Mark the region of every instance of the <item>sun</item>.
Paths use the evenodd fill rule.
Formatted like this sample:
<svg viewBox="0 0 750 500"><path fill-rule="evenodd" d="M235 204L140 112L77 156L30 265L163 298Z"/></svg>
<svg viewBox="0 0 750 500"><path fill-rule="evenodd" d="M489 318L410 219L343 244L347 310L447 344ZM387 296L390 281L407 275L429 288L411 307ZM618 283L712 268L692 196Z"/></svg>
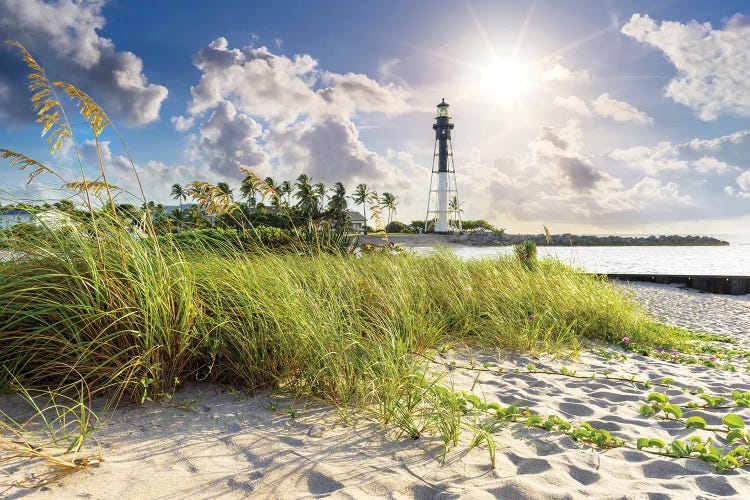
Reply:
<svg viewBox="0 0 750 500"><path fill-rule="evenodd" d="M510 59L505 60L497 59L490 65L483 70L484 86L488 94L495 97L498 101L504 101L519 100L529 84L526 66Z"/></svg>

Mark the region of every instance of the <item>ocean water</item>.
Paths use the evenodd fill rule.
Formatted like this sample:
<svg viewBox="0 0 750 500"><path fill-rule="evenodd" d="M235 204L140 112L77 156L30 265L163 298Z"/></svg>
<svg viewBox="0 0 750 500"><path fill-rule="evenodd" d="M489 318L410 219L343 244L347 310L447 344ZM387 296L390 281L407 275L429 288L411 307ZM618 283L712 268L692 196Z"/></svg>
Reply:
<svg viewBox="0 0 750 500"><path fill-rule="evenodd" d="M710 235L729 242L729 246L696 247L690 246L574 247L538 247L538 257L553 256L564 262L588 272L607 273L691 274L738 276L750 276L750 235L737 236L721 235ZM511 254L514 250L509 246L504 247L459 247L454 250L460 257L465 258Z"/></svg>

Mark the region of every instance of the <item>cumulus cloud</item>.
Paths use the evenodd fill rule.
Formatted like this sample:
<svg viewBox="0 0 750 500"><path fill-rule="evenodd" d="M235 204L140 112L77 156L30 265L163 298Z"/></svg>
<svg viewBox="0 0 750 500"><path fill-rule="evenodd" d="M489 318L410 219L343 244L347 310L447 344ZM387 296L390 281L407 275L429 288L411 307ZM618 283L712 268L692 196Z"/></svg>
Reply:
<svg viewBox="0 0 750 500"><path fill-rule="evenodd" d="M664 141L652 146L639 146L630 148L613 150L607 154L607 158L619 161L627 165L638 169L649 175L654 176L666 171L681 171L688 170L691 162L681 157L680 149L669 142Z"/></svg>
<svg viewBox="0 0 750 500"><path fill-rule="evenodd" d="M81 87L94 96L107 111L131 125L142 125L158 119L161 105L168 93L166 87L149 82L144 73L142 60L130 51L117 51L112 41L96 33L104 27L105 20L102 14L103 0L83 2L65 0L49 3L39 0L0 0L0 38L20 41L43 63L48 72ZM25 76L27 72L14 48L4 47L0 49L0 87L7 90L0 93L0 117L10 123L24 123L32 120L32 115L26 92Z"/></svg>
<svg viewBox="0 0 750 500"><path fill-rule="evenodd" d="M689 147L697 151L704 150L709 150L713 151L718 150L728 145L741 143L746 137L750 136L750 130L741 130L728 135L722 136L718 138L708 139L699 139L697 138L692 140L688 143Z"/></svg>
<svg viewBox="0 0 750 500"><path fill-rule="evenodd" d="M194 118L192 117L176 116L172 116L170 120L175 130L179 132L183 132L189 130L194 124Z"/></svg>
<svg viewBox="0 0 750 500"><path fill-rule="evenodd" d="M576 96L571 96L565 97L559 96L554 99L553 104L566 109L584 117L590 117L594 114L621 122L632 122L640 124L649 124L653 123L653 119L645 113L639 110L627 102L613 99L607 93L603 93L598 97L590 102L590 106L582 99Z"/></svg>
<svg viewBox="0 0 750 500"><path fill-rule="evenodd" d="M576 96L565 97L559 96L554 99L553 104L556 105L583 116L588 117L592 115L590 108L584 100Z"/></svg>
<svg viewBox="0 0 750 500"><path fill-rule="evenodd" d="M124 191L117 195L117 201L122 203L133 202L138 203L142 202L140 190L142 186L148 199L164 200L165 195L163 191L165 186L170 187L175 183L186 184L196 179L202 179L212 182L217 182L221 179L210 172L191 165L167 165L162 162L150 160L144 165L132 165L126 156L112 153L112 145L110 141L104 140L99 142L99 149L104 167L110 183ZM93 140L86 140L80 147L81 156L85 165L89 167L90 179L96 179L100 169L91 169L94 165L98 166L98 158L95 144ZM141 182L140 187L133 171L134 167Z"/></svg>
<svg viewBox="0 0 750 500"><path fill-rule="evenodd" d="M322 121L314 123L308 121L284 131L273 134L270 140L270 149L283 167L280 173L292 179L301 173L309 174L317 181L332 183L340 180L352 185L362 182L377 184L381 190L402 190L410 188L411 183L405 175L385 158L369 150L360 139L356 126L349 120L339 117L330 117Z"/></svg>
<svg viewBox="0 0 750 500"><path fill-rule="evenodd" d="M671 172L694 172L698 174L710 174L714 176L719 176L741 171L740 167L726 160L731 156L744 161L744 149L736 151L741 146L750 146L742 144L744 138L750 136L744 130L729 135L711 139L693 139L683 144L674 144L668 141L663 141L651 146L640 146L613 150L605 154L606 158L640 170L648 175L655 176ZM725 159L720 159L715 155L719 155ZM705 154L708 150L712 154Z"/></svg>
<svg viewBox="0 0 750 500"><path fill-rule="evenodd" d="M744 191L750 192L750 170L748 170L739 175L736 180L737 185Z"/></svg>
<svg viewBox="0 0 750 500"><path fill-rule="evenodd" d="M695 21L684 23L669 21L658 23L647 15L634 14L622 28L621 32L637 41L659 49L677 70L677 76L670 81L666 88L666 96L695 110L700 119L707 121L715 120L720 114L730 114L750 117L750 18L739 14L729 19L723 29L714 29L710 23L699 23Z"/></svg>
<svg viewBox="0 0 750 500"><path fill-rule="evenodd" d="M565 186L577 193L589 192L600 184L617 181L608 175L596 169L590 160L579 154L583 145L582 138L582 131L578 122L570 121L566 126L560 129L548 126L541 128L538 140L532 142L530 146L536 166L543 172L542 177L547 177L550 183L560 186Z"/></svg>
<svg viewBox="0 0 750 500"><path fill-rule="evenodd" d="M190 136L188 153L193 160L201 159L205 160L210 170L221 177L229 179L240 179L243 175L239 167L249 167L261 173L269 172L269 156L260 143L264 136L263 130L260 124L247 114L238 112L233 104L229 101L222 101L214 109L210 116L204 122L199 125L197 133Z"/></svg>
<svg viewBox="0 0 750 500"><path fill-rule="evenodd" d="M557 56L550 59L543 64L541 70L541 77L542 81L570 81L574 80L583 81L589 79L589 73L585 70L571 70L562 64L562 56Z"/></svg>
<svg viewBox="0 0 750 500"><path fill-rule="evenodd" d="M360 139L355 117L372 113L394 115L411 110L411 90L393 83L381 84L366 75L351 73L341 74L319 69L317 60L305 53L291 57L274 53L266 47L231 48L225 38L218 38L199 51L193 62L202 73L198 84L191 89L192 98L187 107L187 116L172 117L173 126L181 132L197 127L188 137L193 160L204 162L213 173L230 178L240 178L239 166L248 166L260 174L292 179L304 172L316 181L331 183L339 180L349 184L361 182L377 183L380 190L403 188L412 182L392 160L369 150Z"/></svg>
<svg viewBox="0 0 750 500"><path fill-rule="evenodd" d="M623 122L628 121L640 124L649 124L653 123L653 119L645 113L637 109L629 103L611 98L607 93L604 93L591 102L594 111L599 115L611 118L616 121Z"/></svg>
<svg viewBox="0 0 750 500"><path fill-rule="evenodd" d="M534 224L570 224L607 229L637 228L653 223L680 223L693 220L713 221L747 213L747 201L750 197L750 170L746 161L745 146L750 145L750 135L742 131L711 139L697 139L676 144L664 141L653 145L615 150L604 154L585 154L583 133L578 122L572 120L563 127L541 127L537 138L529 143L529 156L519 160L505 160L499 163L503 181L494 180L497 174L490 170L491 162L476 169L480 174L461 182L473 184L470 192L471 200L485 200L484 214L490 211L490 220L502 221L513 220Z"/></svg>
<svg viewBox="0 0 750 500"><path fill-rule="evenodd" d="M730 165L712 156L706 156L692 162L692 164L695 170L700 173L709 173L713 172L720 173L724 173L733 170L738 170L738 167Z"/></svg>

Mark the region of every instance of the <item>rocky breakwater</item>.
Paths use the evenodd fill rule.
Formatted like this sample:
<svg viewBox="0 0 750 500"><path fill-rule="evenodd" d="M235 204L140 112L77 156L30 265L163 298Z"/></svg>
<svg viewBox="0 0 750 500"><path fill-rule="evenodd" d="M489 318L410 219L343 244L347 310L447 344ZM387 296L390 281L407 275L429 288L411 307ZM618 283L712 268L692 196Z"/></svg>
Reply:
<svg viewBox="0 0 750 500"><path fill-rule="evenodd" d="M504 234L486 231L477 231L477 232L449 235L447 238L450 243L471 246L495 246L508 245L509 243Z"/></svg>

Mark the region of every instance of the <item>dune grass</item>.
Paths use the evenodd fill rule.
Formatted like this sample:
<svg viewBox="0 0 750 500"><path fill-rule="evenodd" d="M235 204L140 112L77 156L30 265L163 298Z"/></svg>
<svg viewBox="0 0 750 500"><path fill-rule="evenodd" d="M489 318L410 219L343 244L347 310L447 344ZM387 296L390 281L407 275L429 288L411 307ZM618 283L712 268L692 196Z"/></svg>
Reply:
<svg viewBox="0 0 750 500"><path fill-rule="evenodd" d="M449 251L423 256L377 252L361 256L278 254L264 251L236 254L211 248L184 254L174 247L164 246L157 252L155 240L134 237L118 225L105 226L113 235L95 240L79 229L49 230L41 240L20 242L15 250L22 258L0 264L0 362L7 368L0 381L6 385L14 376L21 385L65 387L85 379L93 394L124 394L142 401L173 392L180 382L193 379L231 383L250 390L280 386L294 395L322 397L336 403L370 404L378 400L373 383L392 373L417 373L423 364L414 355L463 344L521 350L576 353L583 338L616 341L625 336L644 346L676 347L685 341L680 332L653 324L634 301L603 279L579 273L555 260L542 260L530 270L513 257L462 261Z"/></svg>
<svg viewBox="0 0 750 500"><path fill-rule="evenodd" d="M340 415L368 415L399 435L437 437L448 448L457 444L459 431L468 429L494 451L494 443L481 422L472 422L442 374L429 369L427 359L438 351L464 345L575 356L586 340L619 341L623 336L640 345L682 349L692 339L685 331L654 324L624 291L601 278L584 274L549 258L530 267L513 257L461 260L448 250L426 256L376 251L357 256L332 253L282 254L262 250L240 253L209 246L185 253L168 241L134 236L119 223L98 221L99 239L80 227L50 229L11 243L16 259L0 263L0 364L0 387L10 390L39 391L63 395L78 391L84 382L88 398L104 396L114 405L123 397L140 403L172 395L185 380L225 383L248 391L275 390L296 398L315 398L337 406Z"/></svg>

